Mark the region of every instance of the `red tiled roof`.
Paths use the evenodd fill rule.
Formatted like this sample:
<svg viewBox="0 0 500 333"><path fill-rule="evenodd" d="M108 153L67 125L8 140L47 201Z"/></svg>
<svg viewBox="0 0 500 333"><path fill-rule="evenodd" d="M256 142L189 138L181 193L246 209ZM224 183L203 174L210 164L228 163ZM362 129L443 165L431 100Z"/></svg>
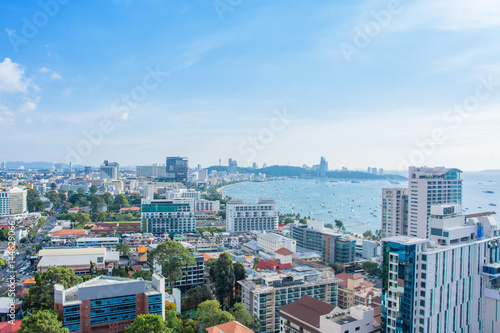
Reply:
<svg viewBox="0 0 500 333"><path fill-rule="evenodd" d="M86 235L88 234L87 230L81 229L63 229L61 230L55 231L53 234L53 236L81 236Z"/></svg>
<svg viewBox="0 0 500 333"><path fill-rule="evenodd" d="M15 320L13 325L9 321L1 322L0 325L0 333L10 333L17 332L20 328L22 321L23 320Z"/></svg>
<svg viewBox="0 0 500 333"><path fill-rule="evenodd" d="M281 248L274 252L281 255L291 255L295 252L293 252L286 248Z"/></svg>
<svg viewBox="0 0 500 333"><path fill-rule="evenodd" d="M292 267L291 263L285 264L281 264L279 260L280 259L269 259L271 260L264 261L260 261L255 268L256 269L263 269L280 270L291 269Z"/></svg>
<svg viewBox="0 0 500 333"><path fill-rule="evenodd" d="M335 307L334 306L306 295L305 295L295 302L279 307L278 309L280 313L282 312L298 319L312 326L319 328L320 316L330 313Z"/></svg>
<svg viewBox="0 0 500 333"><path fill-rule="evenodd" d="M248 328L240 323L236 321L232 321L224 324L213 326L205 329L210 333L253 333L254 331Z"/></svg>

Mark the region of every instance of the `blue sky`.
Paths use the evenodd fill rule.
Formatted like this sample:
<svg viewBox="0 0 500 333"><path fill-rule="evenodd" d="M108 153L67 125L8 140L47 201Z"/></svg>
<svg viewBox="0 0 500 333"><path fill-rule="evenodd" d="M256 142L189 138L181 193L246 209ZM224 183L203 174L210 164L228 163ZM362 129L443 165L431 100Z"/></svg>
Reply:
<svg viewBox="0 0 500 333"><path fill-rule="evenodd" d="M320 156L325 156L331 167L405 169L409 164L454 166L467 170L500 169L498 153L500 114L500 3L494 0L346 1L309 1L217 0L213 1L109 0L79 2L68 0L43 0L36 2L2 1L0 7L0 129L3 135L0 161L47 161L97 165L106 159L129 165L163 162L166 156L187 155L191 164L214 165L233 157L241 165L256 163L300 165L318 163Z"/></svg>

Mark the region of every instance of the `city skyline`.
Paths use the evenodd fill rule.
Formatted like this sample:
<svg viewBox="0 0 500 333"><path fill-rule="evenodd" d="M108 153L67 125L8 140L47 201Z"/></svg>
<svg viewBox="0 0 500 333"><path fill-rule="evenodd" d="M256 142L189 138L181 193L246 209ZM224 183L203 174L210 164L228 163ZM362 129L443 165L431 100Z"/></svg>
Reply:
<svg viewBox="0 0 500 333"><path fill-rule="evenodd" d="M495 143L499 142L497 108L500 101L500 73L499 48L495 42L500 30L500 4L491 0L475 1L427 0L408 4L397 1L365 1L355 4L332 4L328 2L278 1L271 4L259 1L188 3L170 3L109 0L84 4L59 0L48 0L35 3L1 2L0 48L0 123L5 143L0 151L0 161L50 161L97 166L104 160L117 161L122 165L145 165L161 162L164 156L186 156L203 165L218 165L218 159L235 158L239 165L268 164L288 165L317 164L320 156L324 156L332 169L362 168L368 164L389 170L404 170L411 165L452 165L467 170L499 169Z"/></svg>

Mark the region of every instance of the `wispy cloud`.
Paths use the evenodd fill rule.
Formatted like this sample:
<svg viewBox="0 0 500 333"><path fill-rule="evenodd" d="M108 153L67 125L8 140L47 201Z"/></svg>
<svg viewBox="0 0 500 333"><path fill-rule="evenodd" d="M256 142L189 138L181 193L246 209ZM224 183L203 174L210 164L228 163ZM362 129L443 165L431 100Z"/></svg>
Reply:
<svg viewBox="0 0 500 333"><path fill-rule="evenodd" d="M48 76L50 79L55 80L61 80L62 78L58 73L53 70L50 69L46 67L42 67L38 72Z"/></svg>

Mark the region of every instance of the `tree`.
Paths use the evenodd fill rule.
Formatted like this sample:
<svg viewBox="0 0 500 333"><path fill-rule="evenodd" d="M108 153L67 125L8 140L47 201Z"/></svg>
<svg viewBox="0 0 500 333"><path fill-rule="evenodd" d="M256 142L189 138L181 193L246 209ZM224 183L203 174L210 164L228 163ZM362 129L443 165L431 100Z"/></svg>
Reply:
<svg viewBox="0 0 500 333"><path fill-rule="evenodd" d="M97 212L97 217L99 221L104 221L104 220L107 216L107 212L102 211L98 211L100 212Z"/></svg>
<svg viewBox="0 0 500 333"><path fill-rule="evenodd" d="M97 193L98 189L96 185L91 185L89 189L89 191L91 195L95 195Z"/></svg>
<svg viewBox="0 0 500 333"><path fill-rule="evenodd" d="M7 228L0 228L0 241L8 241L9 235L9 229Z"/></svg>
<svg viewBox="0 0 500 333"><path fill-rule="evenodd" d="M371 230L368 230L364 232L363 235L364 238L371 239L373 235Z"/></svg>
<svg viewBox="0 0 500 333"><path fill-rule="evenodd" d="M92 194L91 197L91 201L90 206L92 210L92 212L96 213L100 211L105 204L103 198L94 194Z"/></svg>
<svg viewBox="0 0 500 333"><path fill-rule="evenodd" d="M248 311L245 306L241 303L235 303L231 309L230 308L230 313L234 316L235 320L239 322L245 326L249 328L253 328L254 323L254 319L248 312Z"/></svg>
<svg viewBox="0 0 500 333"><path fill-rule="evenodd" d="M42 227L45 225L46 221L46 219L44 217L40 217L38 220L38 224L41 228Z"/></svg>
<svg viewBox="0 0 500 333"><path fill-rule="evenodd" d="M59 314L53 310L42 310L33 313L27 317L23 318L20 328L17 332L20 333L30 333L34 332L55 333L69 333L68 329L63 327L62 323L59 319Z"/></svg>
<svg viewBox="0 0 500 333"><path fill-rule="evenodd" d="M255 268L260 262L261 261L259 257L255 257L254 260L253 267Z"/></svg>
<svg viewBox="0 0 500 333"><path fill-rule="evenodd" d="M116 245L116 249L119 253L120 251L121 256L126 256L130 254L130 248L129 244L123 243L121 243Z"/></svg>
<svg viewBox="0 0 500 333"><path fill-rule="evenodd" d="M173 241L168 241L159 244L148 256L148 260L154 268L157 264L161 269L162 274L171 285L172 288L176 281L182 278L182 267L194 265L195 261L192 254L181 243Z"/></svg>
<svg viewBox="0 0 500 333"><path fill-rule="evenodd" d="M214 285L215 289L215 295L219 302L223 304L223 308L226 308L226 304L228 304L228 297L233 297L235 276L233 264L233 260L230 254L224 251L219 257L211 268L210 271L210 278Z"/></svg>
<svg viewBox="0 0 500 333"><path fill-rule="evenodd" d="M5 260L2 258L0 258L0 267L2 267L3 268L6 264Z"/></svg>
<svg viewBox="0 0 500 333"><path fill-rule="evenodd" d="M362 263L362 269L369 275L380 275L380 273L379 264L375 262L371 261L366 261Z"/></svg>
<svg viewBox="0 0 500 333"><path fill-rule="evenodd" d="M234 316L228 312L220 310L220 303L215 300L209 300L199 304L196 315L201 325L204 328L210 327L221 324L231 321L235 320Z"/></svg>
<svg viewBox="0 0 500 333"><path fill-rule="evenodd" d="M52 191L55 191L57 189L57 185L53 182L54 183L51 183L50 187Z"/></svg>
<svg viewBox="0 0 500 333"><path fill-rule="evenodd" d="M152 274L150 270L138 270L133 273L132 276L134 279L141 278L144 280L151 281L152 279Z"/></svg>
<svg viewBox="0 0 500 333"><path fill-rule="evenodd" d="M56 284L62 284L66 289L83 281L81 278L75 275L74 271L65 267L54 267L56 266L48 268L47 272L43 273L39 273L35 275L35 285L29 288L28 292L23 301L23 307L30 310L32 312L45 309L49 310L53 309L53 286Z"/></svg>
<svg viewBox="0 0 500 333"><path fill-rule="evenodd" d="M236 282L240 281L245 279L246 275L246 271L245 267L242 262L237 261L239 262L234 263L233 268L234 266L235 282L234 286L235 292L235 297L237 301L241 301L241 285Z"/></svg>
<svg viewBox="0 0 500 333"><path fill-rule="evenodd" d="M303 218L301 219L299 219L299 223L303 224L307 224L307 220Z"/></svg>
<svg viewBox="0 0 500 333"><path fill-rule="evenodd" d="M335 264L328 265L333 268L335 272L335 274L339 274L344 272L344 268L342 267L343 266L337 263L333 263Z"/></svg>
<svg viewBox="0 0 500 333"><path fill-rule="evenodd" d="M76 221L80 224L85 224L90 222L90 218L89 214L80 212L79 211L76 215Z"/></svg>
<svg viewBox="0 0 500 333"><path fill-rule="evenodd" d="M85 194L86 191L85 190L83 187L79 187L77 190L77 193L80 194Z"/></svg>
<svg viewBox="0 0 500 333"><path fill-rule="evenodd" d="M336 227L340 230L345 228L344 227L344 226L342 221L338 219L336 219L335 222Z"/></svg>
<svg viewBox="0 0 500 333"><path fill-rule="evenodd" d="M119 194L115 197L114 204L117 205L119 207L118 209L126 207L130 207L130 205L127 198L124 194Z"/></svg>
<svg viewBox="0 0 500 333"><path fill-rule="evenodd" d="M107 192L101 195L101 196L103 199L106 205L110 205L112 203L113 199L113 195L111 193Z"/></svg>
<svg viewBox="0 0 500 333"><path fill-rule="evenodd" d="M183 308L188 309L196 308L198 305L207 300L211 300L212 296L210 291L207 287L207 286L204 285L202 286L190 289L187 292L188 296L183 299Z"/></svg>
<svg viewBox="0 0 500 333"><path fill-rule="evenodd" d="M157 315L149 314L143 314L145 315L140 315L125 329L125 333L150 333L154 332L165 333L169 333L174 332L169 328L167 328L161 316Z"/></svg>
<svg viewBox="0 0 500 333"><path fill-rule="evenodd" d="M165 302L165 311L168 312L171 310L176 311L176 304L172 302L166 301ZM171 327L170 325L169 327Z"/></svg>

